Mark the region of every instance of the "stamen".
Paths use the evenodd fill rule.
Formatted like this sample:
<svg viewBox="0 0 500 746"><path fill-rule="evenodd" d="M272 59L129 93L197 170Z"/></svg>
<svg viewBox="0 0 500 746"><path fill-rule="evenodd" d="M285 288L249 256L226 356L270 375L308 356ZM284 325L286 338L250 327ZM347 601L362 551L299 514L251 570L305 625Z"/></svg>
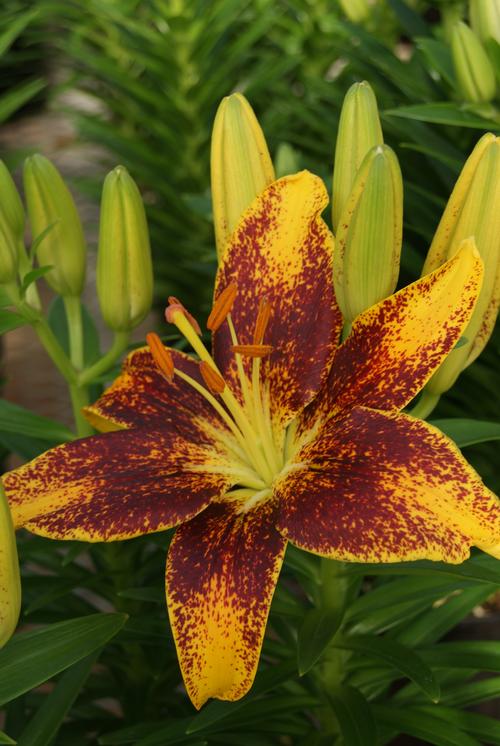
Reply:
<svg viewBox="0 0 500 746"><path fill-rule="evenodd" d="M223 290L215 301L207 322L207 328L212 331L216 331L223 323L232 309L237 293L237 287L236 283L231 283Z"/></svg>
<svg viewBox="0 0 500 746"><path fill-rule="evenodd" d="M247 357L256 358L262 358L268 356L273 351L273 347L270 345L256 344L251 345L232 345L232 351L240 354Z"/></svg>
<svg viewBox="0 0 500 746"><path fill-rule="evenodd" d="M166 378L171 384L174 378L174 365L172 356L168 349L164 346L159 337L156 333L152 332L146 335L146 340L151 352L151 354L155 363L165 378Z"/></svg>
<svg viewBox="0 0 500 746"><path fill-rule="evenodd" d="M181 312L186 317L197 334L201 336L202 333L199 325L195 318L191 315L179 300L173 296L169 296L168 299L169 306L165 310L165 317L168 323L176 323L173 321L175 314Z"/></svg>
<svg viewBox="0 0 500 746"><path fill-rule="evenodd" d="M214 370L210 364L205 361L201 361L199 365L200 372L204 381L211 393L215 394L219 394L223 392L226 385L224 379Z"/></svg>
<svg viewBox="0 0 500 746"><path fill-rule="evenodd" d="M253 342L254 345L261 345L263 341L265 332L271 315L271 306L267 298L263 298L260 302L254 333Z"/></svg>

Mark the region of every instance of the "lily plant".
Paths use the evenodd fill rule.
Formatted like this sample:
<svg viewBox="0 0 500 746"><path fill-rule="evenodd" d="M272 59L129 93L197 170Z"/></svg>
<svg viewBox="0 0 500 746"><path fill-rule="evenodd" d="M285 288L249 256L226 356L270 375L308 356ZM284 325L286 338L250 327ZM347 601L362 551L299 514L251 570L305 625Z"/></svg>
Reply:
<svg viewBox="0 0 500 746"><path fill-rule="evenodd" d="M481 286L483 265L472 239L464 241L456 254L439 268L360 314L344 342L339 344L343 322L333 289L333 238L321 216L328 200L322 181L307 171L272 182L243 214L224 251L215 282L214 303L207 325L212 334L212 352L204 345L197 322L176 298L170 298L165 317L190 344L195 356L164 346L156 334L148 335L148 346L130 353L117 380L84 415L102 433L59 446L5 476L4 481L15 525L50 538L103 542L122 540L178 526L167 555L166 582L168 609L186 689L197 709L210 697L236 701L249 690L255 675L269 610L288 542L323 557L352 562L394 562L426 558L458 564L467 558L473 545L500 557L500 503L469 466L454 443L434 427L401 411L419 392L459 340L470 319Z"/></svg>

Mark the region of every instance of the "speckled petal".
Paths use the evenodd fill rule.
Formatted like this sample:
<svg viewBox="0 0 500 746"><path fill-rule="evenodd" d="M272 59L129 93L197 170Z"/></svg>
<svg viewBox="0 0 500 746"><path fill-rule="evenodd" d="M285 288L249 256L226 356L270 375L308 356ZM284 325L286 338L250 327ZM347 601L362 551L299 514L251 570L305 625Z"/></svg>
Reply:
<svg viewBox="0 0 500 746"><path fill-rule="evenodd" d="M166 575L168 608L181 668L188 693L195 706L199 709L209 697L232 701L241 698L251 687L256 671L270 604L281 566L286 542L274 528L274 508L269 503L239 515L232 503L218 502L212 504L204 513L178 529L170 546Z"/></svg>
<svg viewBox="0 0 500 746"><path fill-rule="evenodd" d="M318 391L328 372L341 328L341 316L334 298L332 272L333 239L320 215L328 200L326 191L320 179L307 171L275 181L267 188L244 214L226 249L216 280L215 299L232 282L237 282L238 292L231 313L240 345L251 345L260 301L266 298L271 307L271 316L263 342L273 347L273 352L262 364L262 374L270 380L271 406L276 419L283 423L288 422ZM236 365L227 323L214 334L214 352L217 364L234 390L239 387ZM247 370L251 363L246 359Z"/></svg>
<svg viewBox="0 0 500 746"><path fill-rule="evenodd" d="M276 490L281 502L277 525L285 537L303 549L340 560L366 562L392 562L421 559L440 560L456 564L468 558L470 546L476 545L496 555L500 542L500 502L484 485L453 443L437 429L422 421L403 414L388 413L357 407L343 415L331 419L317 438L299 452L295 458L298 467L278 484Z"/></svg>
<svg viewBox="0 0 500 746"><path fill-rule="evenodd" d="M318 410L326 417L335 411L358 404L385 410L398 410L404 407L419 391L458 341L471 316L482 282L483 264L472 242L466 242L463 248L448 262L435 271L372 307L358 317L347 340L337 350L328 381L305 416L309 421Z"/></svg>
<svg viewBox="0 0 500 746"><path fill-rule="evenodd" d="M141 348L131 353L125 360L121 373L114 382L95 403L84 410L86 417L96 429L105 432L122 428L135 427L159 428L167 426L175 429L186 437L195 438L200 436L200 418L204 424L209 422L216 427L226 429L215 411L202 396L178 376L170 383L162 376L155 363L148 348ZM182 352L169 348L175 367L186 373L203 385L197 361Z"/></svg>
<svg viewBox="0 0 500 746"><path fill-rule="evenodd" d="M194 516L227 488L229 480L225 477L204 470L225 463L224 455L208 437L204 446L190 443L174 432L134 429L108 433L79 440L54 448L31 462L5 475L4 483L16 527L24 526L35 533L53 538L92 541L105 541L128 538L166 529Z"/></svg>

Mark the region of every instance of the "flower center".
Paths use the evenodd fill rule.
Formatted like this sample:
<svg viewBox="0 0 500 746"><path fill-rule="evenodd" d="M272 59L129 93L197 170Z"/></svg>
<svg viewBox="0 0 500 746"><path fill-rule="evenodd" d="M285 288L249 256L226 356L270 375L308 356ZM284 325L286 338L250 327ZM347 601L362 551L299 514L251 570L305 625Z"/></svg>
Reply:
<svg viewBox="0 0 500 746"><path fill-rule="evenodd" d="M196 321L176 298L170 297L165 314L167 321L174 324L200 359L199 368L204 385L174 366L172 355L163 345L155 333L147 334L147 341L157 366L166 380L171 381L176 374L192 387L208 401L228 427L234 437L234 444L231 448L233 468L220 467L220 471L234 477L234 488L225 496L229 499L239 500L247 510L268 497L273 480L282 471L285 461L286 443L285 432L278 434L273 426L270 407L269 387L263 380L261 365L263 359L271 353L273 348L264 341L272 310L267 299L262 299L259 305L251 344L240 344L231 316L231 310L237 294L237 287L233 282L216 299L206 327L214 333L226 322L230 333L241 395L241 399L236 397L200 337L201 331ZM244 364L245 359L252 362Z"/></svg>

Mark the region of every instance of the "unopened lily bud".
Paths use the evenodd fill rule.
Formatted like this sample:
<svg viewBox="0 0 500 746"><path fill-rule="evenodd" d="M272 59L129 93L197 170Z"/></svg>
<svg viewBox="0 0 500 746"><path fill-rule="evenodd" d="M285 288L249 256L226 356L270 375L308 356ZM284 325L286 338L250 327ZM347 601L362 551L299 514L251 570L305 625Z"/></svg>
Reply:
<svg viewBox="0 0 500 746"><path fill-rule="evenodd" d="M76 206L69 190L55 166L43 155L33 155L25 161L24 172L24 186L33 241L46 231L37 248L37 256L40 265L53 267L45 276L50 286L63 297L72 296L78 297L82 291L85 277L86 247L81 223Z"/></svg>
<svg viewBox="0 0 500 746"><path fill-rule="evenodd" d="M453 256L465 239L472 235L485 266L483 286L470 322L464 333L462 342L446 359L427 385L428 390L439 395L451 387L462 370L474 361L484 348L493 330L500 303L500 138L488 133L480 139L464 166L451 195L432 242L423 270L423 275L431 272Z"/></svg>
<svg viewBox="0 0 500 746"><path fill-rule="evenodd" d="M276 179L280 178L284 176L296 173L300 170L300 160L299 155L295 149L289 144L283 141L278 147L275 158L275 163Z"/></svg>
<svg viewBox="0 0 500 746"><path fill-rule="evenodd" d="M3 488L0 482L0 649L9 640L15 630L19 616L21 603L21 586L18 559L14 529L10 512Z"/></svg>
<svg viewBox="0 0 500 746"><path fill-rule="evenodd" d="M151 309L153 296L153 278L151 254L148 229L143 202L139 191L135 183L123 166L118 166L108 174L104 182L102 194L97 269L97 290L102 316L106 324L115 331L128 331L137 326L145 317Z"/></svg>
<svg viewBox="0 0 500 746"><path fill-rule="evenodd" d="M341 213L352 189L357 172L366 154L372 147L383 144L383 136L378 111L376 99L372 89L367 81L351 85L345 97L340 116L336 146L333 179L332 206L332 219L334 230L337 230Z"/></svg>
<svg viewBox="0 0 500 746"><path fill-rule="evenodd" d="M474 31L481 40L485 42L489 39L493 39L500 44L500 0L470 0L469 9L469 14L472 27Z"/></svg>
<svg viewBox="0 0 500 746"><path fill-rule="evenodd" d="M495 72L485 50L478 37L466 23L458 22L452 30L451 45L453 63L459 91L465 100L475 103L483 103L491 101L495 97L496 87Z"/></svg>
<svg viewBox="0 0 500 746"><path fill-rule="evenodd" d="M275 178L273 165L262 130L250 105L243 95L236 93L223 99L218 109L213 126L211 150L211 181L213 213L218 259L221 260L226 243L235 228L242 214L253 201Z"/></svg>
<svg viewBox="0 0 500 746"><path fill-rule="evenodd" d="M337 232L334 256L334 281L336 296L345 320L349 325L362 311L393 293L398 278L402 239L403 193L402 176L396 155L387 145L371 148L363 161L359 170L350 195L341 214Z"/></svg>
<svg viewBox="0 0 500 746"><path fill-rule="evenodd" d="M19 266L19 246L23 240L25 221L24 209L16 187L10 174L4 163L0 159L0 283L9 283L16 280Z"/></svg>
<svg viewBox="0 0 500 746"><path fill-rule="evenodd" d="M360 23L367 19L370 13L370 8L367 0L339 0L339 5L349 20L355 23Z"/></svg>

